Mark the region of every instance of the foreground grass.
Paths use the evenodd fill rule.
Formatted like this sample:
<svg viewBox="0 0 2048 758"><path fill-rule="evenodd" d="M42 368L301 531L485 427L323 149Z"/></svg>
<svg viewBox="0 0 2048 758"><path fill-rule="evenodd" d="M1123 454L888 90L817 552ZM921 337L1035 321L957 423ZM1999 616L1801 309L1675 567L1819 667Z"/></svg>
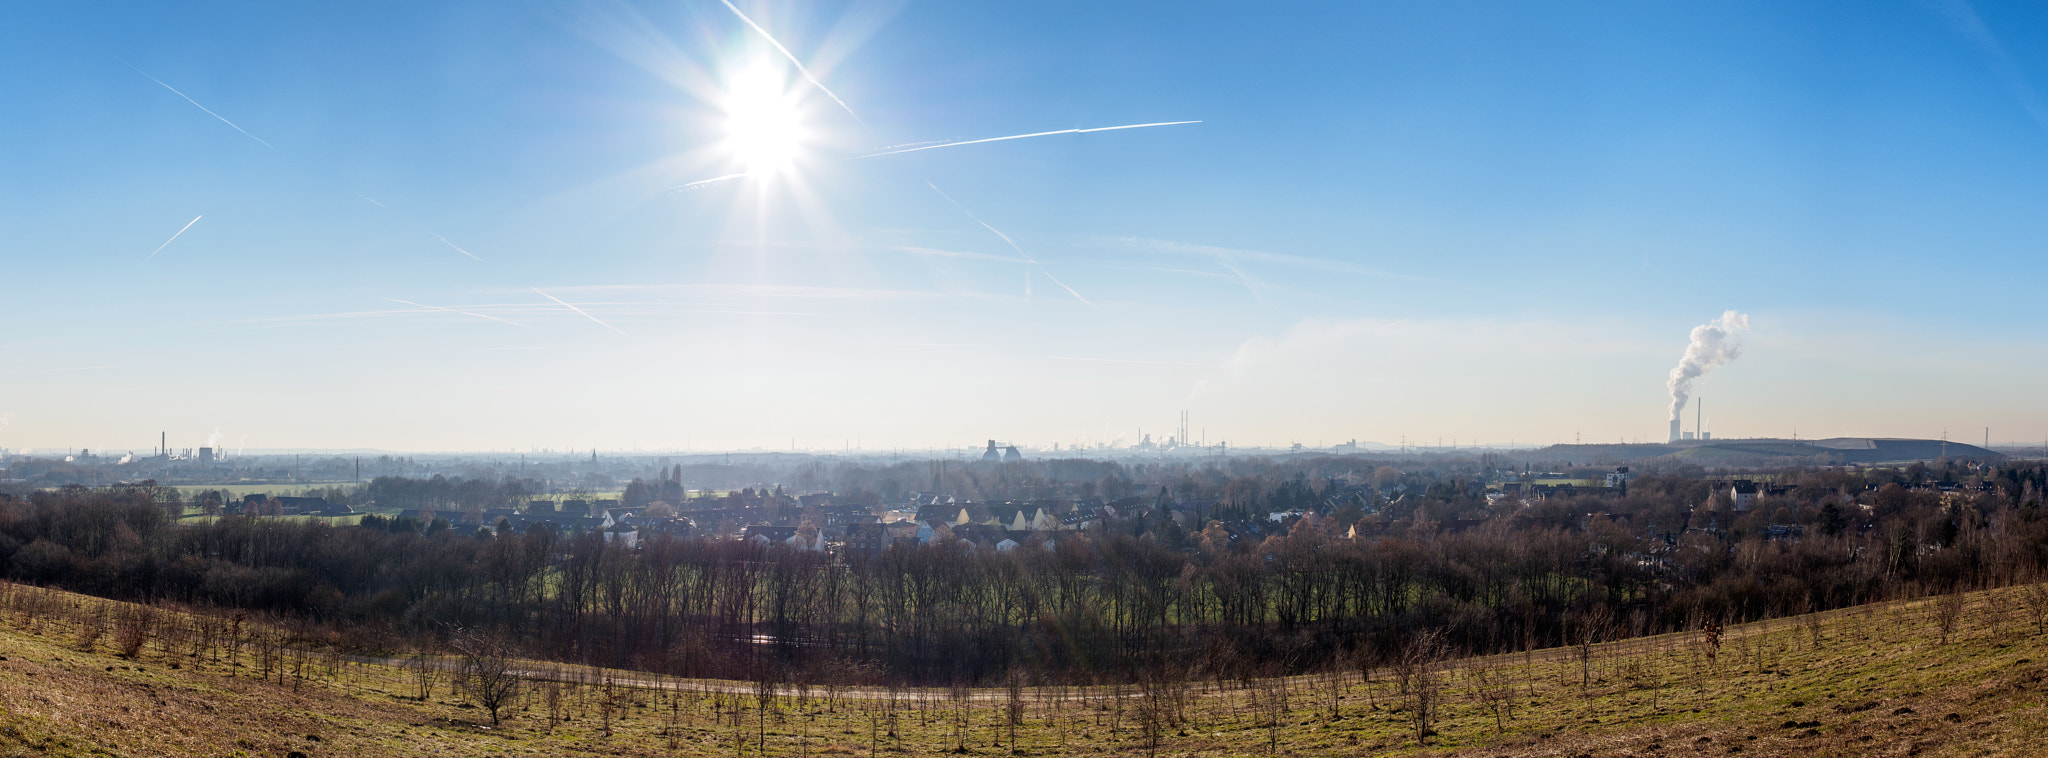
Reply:
<svg viewBox="0 0 2048 758"><path fill-rule="evenodd" d="M66 593L11 587L0 615L0 755L172 755L217 756L428 755L455 756L578 755L1104 755L1155 752L1171 756L1304 755L1650 756L1655 755L2039 755L2048 749L2048 642L2024 604L2025 588L1970 594L1944 642L1941 600L1904 601L1729 629L1716 650L1698 633L1643 638L1581 650L1551 650L1446 663L1441 714L1427 745L1417 745L1411 710L1387 674L1193 685L1154 710L1136 689L1025 689L1019 695L1013 744L1008 691L943 692L785 691L764 700L745 684L678 682L619 672L549 670L554 682L534 682L499 727L440 681L422 701L415 673L399 667L353 661L312 640L298 639L295 653L247 642L237 651L191 644L190 635L152 637L133 658L116 655L118 628L92 635L95 613L117 618L133 608Z"/></svg>

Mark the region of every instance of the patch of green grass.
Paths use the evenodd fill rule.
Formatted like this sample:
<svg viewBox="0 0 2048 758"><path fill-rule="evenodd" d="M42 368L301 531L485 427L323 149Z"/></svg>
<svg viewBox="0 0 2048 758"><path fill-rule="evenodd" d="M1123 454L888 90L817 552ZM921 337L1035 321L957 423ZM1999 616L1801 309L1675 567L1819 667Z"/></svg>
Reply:
<svg viewBox="0 0 2048 758"><path fill-rule="evenodd" d="M223 491L236 500L250 494L265 494L275 496L303 496L309 489L321 489L354 486L359 483L349 481L283 484L229 484L207 485L178 485L174 487L181 495L187 498L205 491Z"/></svg>

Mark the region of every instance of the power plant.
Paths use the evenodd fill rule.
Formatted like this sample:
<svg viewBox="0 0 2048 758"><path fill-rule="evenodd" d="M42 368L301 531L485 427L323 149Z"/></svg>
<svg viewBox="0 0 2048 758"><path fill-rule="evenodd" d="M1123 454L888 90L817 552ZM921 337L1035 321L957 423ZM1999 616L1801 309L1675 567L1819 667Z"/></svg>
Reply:
<svg viewBox="0 0 2048 758"><path fill-rule="evenodd" d="M1696 418L1694 431L1688 432L1682 429L1682 419L1676 416L1670 419L1669 442L1673 443L1696 440L1702 441L1711 440L1711 433L1706 431L1703 426L1703 400L1695 399Z"/></svg>

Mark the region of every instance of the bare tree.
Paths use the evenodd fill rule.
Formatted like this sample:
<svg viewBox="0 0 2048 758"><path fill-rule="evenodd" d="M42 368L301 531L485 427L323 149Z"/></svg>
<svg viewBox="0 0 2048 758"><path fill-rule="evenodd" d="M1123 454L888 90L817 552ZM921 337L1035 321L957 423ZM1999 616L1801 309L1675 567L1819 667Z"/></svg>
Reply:
<svg viewBox="0 0 2048 758"><path fill-rule="evenodd" d="M2027 608L2037 627L2037 633L2048 633L2048 583L2037 582L2025 588L2024 601Z"/></svg>
<svg viewBox="0 0 2048 758"><path fill-rule="evenodd" d="M437 661L422 647L415 649L413 656L406 662L406 669L411 675L415 686L416 698L419 702L427 702L441 677L441 672Z"/></svg>
<svg viewBox="0 0 2048 758"><path fill-rule="evenodd" d="M1948 644L1952 635L1960 625L1965 602L1965 597L1959 588L1937 598L1934 605L1935 618L1940 635L1940 643L1944 645Z"/></svg>
<svg viewBox="0 0 2048 758"><path fill-rule="evenodd" d="M1804 607L1804 611L1799 620L1808 633L1814 648L1818 649L1824 646L1824 629L1822 617L1809 598Z"/></svg>
<svg viewBox="0 0 2048 758"><path fill-rule="evenodd" d="M461 667L458 679L459 686L464 695L486 709L490 713L494 727L501 724L501 711L513 703L522 690L523 682L515 667L515 660L506 644L495 636L458 630L453 644L461 659Z"/></svg>
<svg viewBox="0 0 2048 758"><path fill-rule="evenodd" d="M1597 645L1607 639L1613 626L1613 613L1606 605L1595 605L1590 609L1574 616L1571 624L1572 644L1581 669L1581 687L1590 686L1590 661Z"/></svg>
<svg viewBox="0 0 2048 758"><path fill-rule="evenodd" d="M612 725L614 718L622 711L628 695L611 671L607 670L600 673L597 689L599 710L601 719L601 736L609 738L613 733Z"/></svg>
<svg viewBox="0 0 2048 758"><path fill-rule="evenodd" d="M1327 709L1327 722L1334 722L1341 719L1341 701L1342 693L1347 682L1348 668L1347 663L1341 656L1333 655L1326 665L1316 672L1313 680L1321 690Z"/></svg>
<svg viewBox="0 0 2048 758"><path fill-rule="evenodd" d="M1412 636L1395 661L1395 674L1419 745L1424 744L1432 733L1431 728L1441 696L1441 666L1448 653L1447 645L1440 630L1429 630Z"/></svg>
<svg viewBox="0 0 2048 758"><path fill-rule="evenodd" d="M757 737L756 742L761 752L765 755L765 726L768 713L776 704L780 671L773 663L757 661L754 667L753 692L757 707ZM737 714L737 703L734 710Z"/></svg>
<svg viewBox="0 0 2048 758"><path fill-rule="evenodd" d="M1473 688L1481 703L1496 720L1497 734L1504 733L1506 722L1512 719L1514 688L1510 675L1504 670L1481 664L1475 664L1466 669Z"/></svg>
<svg viewBox="0 0 2048 758"><path fill-rule="evenodd" d="M541 686L542 698L548 714L547 724L550 732L559 724L568 720L568 704L564 696L560 669L556 668Z"/></svg>
<svg viewBox="0 0 2048 758"><path fill-rule="evenodd" d="M1017 752L1017 728L1024 723L1025 703L1023 695L1025 674L1021 667L1013 666L1005 677L1006 699L1006 723L1010 748L1013 754Z"/></svg>
<svg viewBox="0 0 2048 758"><path fill-rule="evenodd" d="M1252 705L1266 723L1269 739L1269 751L1277 753L1277 734L1282 722L1288 711L1289 690L1284 673L1275 666L1263 671L1264 675L1251 683Z"/></svg>

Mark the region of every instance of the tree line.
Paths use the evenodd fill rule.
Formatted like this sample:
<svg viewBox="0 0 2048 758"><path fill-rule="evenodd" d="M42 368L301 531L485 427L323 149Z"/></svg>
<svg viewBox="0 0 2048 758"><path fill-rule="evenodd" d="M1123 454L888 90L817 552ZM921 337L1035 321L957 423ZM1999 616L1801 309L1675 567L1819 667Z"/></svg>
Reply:
<svg viewBox="0 0 2048 758"><path fill-rule="evenodd" d="M747 679L821 671L849 681L931 685L999 682L1019 672L1077 683L1142 680L1165 668L1218 678L1382 665L1411 654L1416 639L1464 654L1554 647L2021 581L2048 566L2048 524L2039 502L2042 469L2007 468L1966 493L1918 489L1903 471L1851 484L1834 472L1787 473L1820 495L1767 497L1746 513L1728 510L1707 479L1675 475L1640 479L1626 496L1555 497L1526 507L1485 502L1464 486L1424 487L1426 494L1391 504L1339 504L1268 537L1244 537L1217 521L1180 525L1160 510L1085 533L1053 532L1006 554L946 541L835 555L730 540L650 538L632 549L590 533L392 529L240 516L184 525L150 488L62 489L0 504L0 569L9 577L119 599L169 601L291 614L339 628L376 631L366 639L449 640L453 629L515 641L526 656L687 676ZM1305 476L1266 481L1264 493L1309 503ZM1476 529L1446 530L1449 513L1497 511ZM1765 540L1767 525L1807 524L1797 540ZM1366 537L1348 537L1359 524L1381 526Z"/></svg>

